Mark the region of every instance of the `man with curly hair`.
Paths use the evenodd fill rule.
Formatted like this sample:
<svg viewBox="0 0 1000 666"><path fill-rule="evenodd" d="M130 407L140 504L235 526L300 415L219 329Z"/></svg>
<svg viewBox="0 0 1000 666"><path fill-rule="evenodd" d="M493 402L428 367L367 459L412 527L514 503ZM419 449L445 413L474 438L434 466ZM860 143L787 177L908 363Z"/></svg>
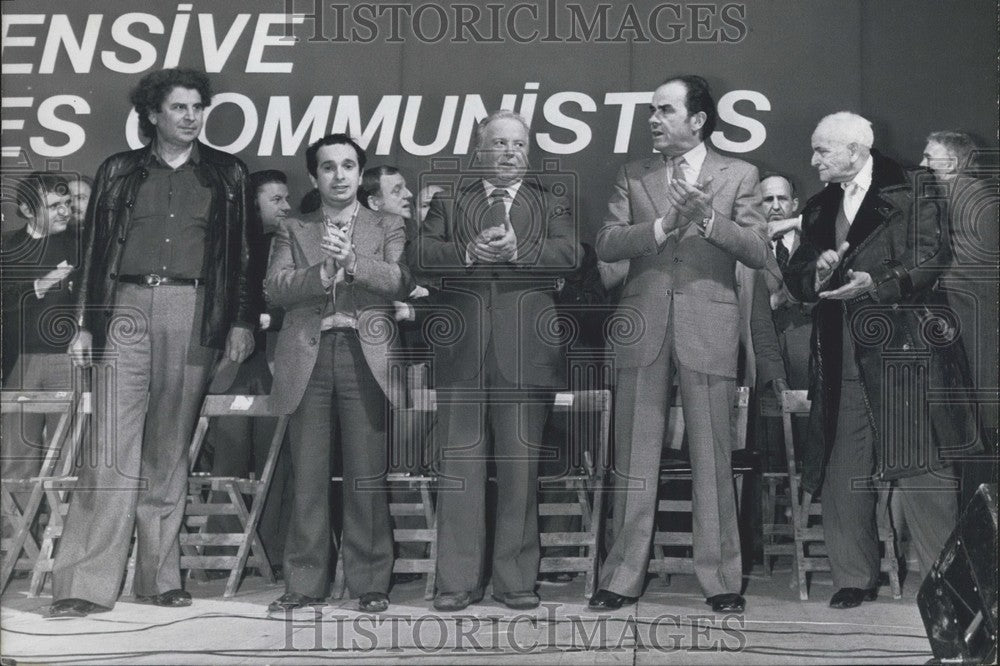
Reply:
<svg viewBox="0 0 1000 666"><path fill-rule="evenodd" d="M99 168L84 223L84 255L76 304L78 331L69 348L75 364L87 366L96 361L95 383L97 434L94 455L82 466L54 566L52 617L79 617L111 608L117 598L134 528L138 532L134 590L138 602L174 607L190 605L190 595L181 588L179 540L187 490L188 447L209 375L221 349L230 360L241 363L252 351L256 315L247 278L248 245L245 212L247 170L240 160L197 141L212 94L206 74L194 70L168 69L147 74L130 95L142 131L151 141L145 147L111 156Z"/></svg>

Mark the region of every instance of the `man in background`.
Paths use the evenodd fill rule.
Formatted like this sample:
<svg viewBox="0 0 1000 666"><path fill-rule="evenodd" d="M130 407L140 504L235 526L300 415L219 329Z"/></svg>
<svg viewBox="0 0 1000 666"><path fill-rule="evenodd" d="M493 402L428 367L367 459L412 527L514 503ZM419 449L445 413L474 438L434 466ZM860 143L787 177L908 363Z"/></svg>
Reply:
<svg viewBox="0 0 1000 666"><path fill-rule="evenodd" d="M24 227L3 235L3 260L0 264L0 285L3 291L3 338L4 364L13 363L9 373L4 376L3 387L7 390L67 391L74 388L73 375L69 358L65 353L66 340L62 333L66 318L72 316L73 297L78 286L79 249L76 234L67 231L72 205L66 182L63 176L47 172L35 172L16 182L16 202L18 214L27 220ZM2 416L2 478L27 479L38 475L48 440L53 434L59 415L14 411ZM23 511L27 495L16 493L15 500Z"/></svg>

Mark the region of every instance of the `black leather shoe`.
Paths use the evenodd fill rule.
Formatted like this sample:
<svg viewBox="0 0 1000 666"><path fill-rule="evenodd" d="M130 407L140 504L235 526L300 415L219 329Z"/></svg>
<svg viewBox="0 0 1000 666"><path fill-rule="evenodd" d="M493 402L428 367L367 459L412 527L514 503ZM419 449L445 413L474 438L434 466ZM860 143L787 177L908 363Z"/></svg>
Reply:
<svg viewBox="0 0 1000 666"><path fill-rule="evenodd" d="M562 571L564 572L548 572L539 574L538 579L540 582L549 583L563 584L572 582L576 576L575 572Z"/></svg>
<svg viewBox="0 0 1000 666"><path fill-rule="evenodd" d="M746 603L744 597L735 593L726 593L724 594L716 595L709 597L706 601L716 613L744 613Z"/></svg>
<svg viewBox="0 0 1000 666"><path fill-rule="evenodd" d="M59 600L53 602L50 608L48 617L53 618L81 618L94 613L106 612L111 609L79 598L67 598Z"/></svg>
<svg viewBox="0 0 1000 666"><path fill-rule="evenodd" d="M389 598L387 594L379 592L370 592L361 595L359 599L359 609L363 612L375 613L387 610L389 606Z"/></svg>
<svg viewBox="0 0 1000 666"><path fill-rule="evenodd" d="M496 601L514 610L525 610L537 608L540 604L540 597L532 591L526 591L524 592L513 592L498 594L492 594L492 598Z"/></svg>
<svg viewBox="0 0 1000 666"><path fill-rule="evenodd" d="M268 613L281 613L312 605L323 605L323 600L298 593L292 592L288 592L269 604L268 609Z"/></svg>
<svg viewBox="0 0 1000 666"><path fill-rule="evenodd" d="M469 592L447 593L439 592L434 596L433 606L436 610L443 611L457 611L462 610L471 604L477 603L483 599L483 592L480 590Z"/></svg>
<svg viewBox="0 0 1000 666"><path fill-rule="evenodd" d="M863 601L874 601L877 597L877 588L863 589L846 587L839 590L834 594L829 603L830 607L840 609L848 609L860 606Z"/></svg>
<svg viewBox="0 0 1000 666"><path fill-rule="evenodd" d="M392 585L398 585L407 584L418 580L421 578L421 574L417 573L397 573L392 575Z"/></svg>
<svg viewBox="0 0 1000 666"><path fill-rule="evenodd" d="M620 595L607 590L602 589L594 593L588 604L589 609L597 611L619 610L623 605L630 605L636 603L638 597L632 597Z"/></svg>
<svg viewBox="0 0 1000 666"><path fill-rule="evenodd" d="M157 595L149 596L145 596L137 595L135 599L137 603L157 605L163 607L184 607L192 605L192 598L189 593L181 589L175 589Z"/></svg>

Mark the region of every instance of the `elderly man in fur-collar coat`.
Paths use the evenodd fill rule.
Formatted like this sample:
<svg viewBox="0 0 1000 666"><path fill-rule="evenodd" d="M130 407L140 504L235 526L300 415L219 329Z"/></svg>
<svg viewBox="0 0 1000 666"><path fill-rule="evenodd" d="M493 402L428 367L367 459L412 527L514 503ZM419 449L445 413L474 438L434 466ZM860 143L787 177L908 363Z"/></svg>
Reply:
<svg viewBox="0 0 1000 666"><path fill-rule="evenodd" d="M874 492L867 479L898 480L906 516L924 574L936 558L957 520L957 479L950 461L959 450L968 451L975 441L968 401L935 402L933 392L962 390L966 370L955 321L932 287L951 261L943 210L934 199L922 196L918 178L910 181L898 165L871 149L873 134L868 120L843 111L824 118L812 134L813 163L827 187L809 201L803 213L802 242L784 273L793 296L805 302L816 302L813 337L814 373L811 383L810 437L804 453L803 487L812 494L822 489L824 527L836 593L829 604L837 608L851 608L876 598L879 561Z"/></svg>

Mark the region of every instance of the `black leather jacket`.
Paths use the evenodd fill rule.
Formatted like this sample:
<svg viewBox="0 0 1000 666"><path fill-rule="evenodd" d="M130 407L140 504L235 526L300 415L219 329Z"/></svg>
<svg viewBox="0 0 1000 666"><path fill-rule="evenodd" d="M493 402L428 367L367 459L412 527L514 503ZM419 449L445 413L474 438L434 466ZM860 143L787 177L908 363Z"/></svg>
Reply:
<svg viewBox="0 0 1000 666"><path fill-rule="evenodd" d="M230 327L236 323L255 328L257 314L251 292L254 287L247 279L248 250L246 168L238 158L198 143L200 158L196 168L197 177L213 191L205 260L205 298L200 342L204 346L223 349ZM130 327L128 321L114 322L112 318L118 274L138 189L149 173L148 168L153 158L151 144L139 149L116 154L104 161L97 173L86 217L84 239L84 253L76 311L76 323L93 334L95 348L106 346L107 335L127 334Z"/></svg>

